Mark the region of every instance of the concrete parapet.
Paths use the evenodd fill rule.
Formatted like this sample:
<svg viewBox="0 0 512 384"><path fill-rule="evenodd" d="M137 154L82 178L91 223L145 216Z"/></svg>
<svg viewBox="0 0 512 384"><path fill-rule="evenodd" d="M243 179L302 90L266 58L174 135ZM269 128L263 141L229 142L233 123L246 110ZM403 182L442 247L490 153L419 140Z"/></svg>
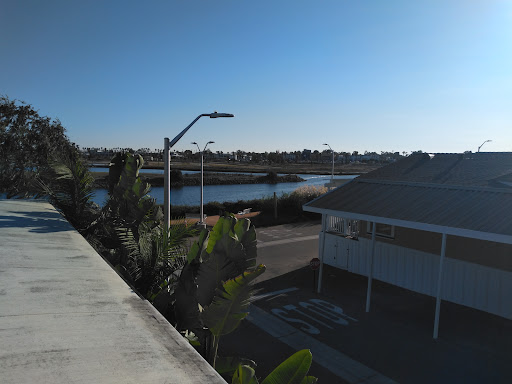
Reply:
<svg viewBox="0 0 512 384"><path fill-rule="evenodd" d="M221 377L149 303L138 296L49 203L38 201L16 200L0 200L0 376L2 383L179 383L225 383Z"/></svg>

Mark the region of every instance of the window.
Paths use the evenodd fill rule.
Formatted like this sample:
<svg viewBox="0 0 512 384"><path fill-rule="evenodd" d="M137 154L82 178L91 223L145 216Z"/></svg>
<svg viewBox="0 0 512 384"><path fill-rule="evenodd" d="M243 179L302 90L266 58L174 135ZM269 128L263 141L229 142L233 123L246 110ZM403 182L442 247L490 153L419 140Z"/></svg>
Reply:
<svg viewBox="0 0 512 384"><path fill-rule="evenodd" d="M384 237L393 239L395 235L394 233L395 231L395 227L391 225L388 224L376 223L376 236ZM367 222L367 232L368 234L372 234L373 224L372 222Z"/></svg>

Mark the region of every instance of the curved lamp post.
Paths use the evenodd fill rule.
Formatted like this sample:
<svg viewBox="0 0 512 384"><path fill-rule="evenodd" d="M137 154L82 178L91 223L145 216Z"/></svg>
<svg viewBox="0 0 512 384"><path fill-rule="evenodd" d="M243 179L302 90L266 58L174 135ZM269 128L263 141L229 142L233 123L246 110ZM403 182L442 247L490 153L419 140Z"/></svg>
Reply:
<svg viewBox="0 0 512 384"><path fill-rule="evenodd" d="M330 146L329 144L325 143L322 145L328 146L330 149L332 153L332 165L331 182L331 187L335 187L333 186L334 180L334 152Z"/></svg>
<svg viewBox="0 0 512 384"><path fill-rule="evenodd" d="M204 161L204 152L209 144L213 144L214 142L215 141L211 141L207 142L202 152L197 142L193 142L190 144L195 144L197 147L201 157L201 178L200 199L200 220L198 224L201 226L206 227L206 226L203 220L204 220L203 204L203 198L204 176L204 165L203 167Z"/></svg>
<svg viewBox="0 0 512 384"><path fill-rule="evenodd" d="M486 143L488 142L492 142L492 140L487 140L483 142L478 148L477 152L480 152L481 147Z"/></svg>
<svg viewBox="0 0 512 384"><path fill-rule="evenodd" d="M183 136L201 117L206 116L211 118L228 117L234 117L234 114L225 113L221 113L216 112L208 114L202 114L200 115L171 141L169 141L169 138L164 138L164 228L165 232L169 232L168 231L170 220L170 150Z"/></svg>

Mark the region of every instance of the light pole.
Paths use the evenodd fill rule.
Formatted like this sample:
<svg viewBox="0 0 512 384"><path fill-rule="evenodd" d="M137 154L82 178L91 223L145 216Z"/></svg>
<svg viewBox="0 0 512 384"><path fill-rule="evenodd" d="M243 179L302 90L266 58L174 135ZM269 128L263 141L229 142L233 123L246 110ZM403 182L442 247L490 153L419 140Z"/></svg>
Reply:
<svg viewBox="0 0 512 384"><path fill-rule="evenodd" d="M168 230L170 221L170 150L182 137L201 117L206 116L211 118L228 117L234 117L234 114L225 113L221 113L215 112L208 114L202 114L200 115L171 141L169 141L169 138L164 138L164 230L167 234Z"/></svg>
<svg viewBox="0 0 512 384"><path fill-rule="evenodd" d="M331 182L331 187L334 187L334 169L334 152L330 146L329 144L325 143L322 145L328 146L330 149L332 153L332 165Z"/></svg>
<svg viewBox="0 0 512 384"><path fill-rule="evenodd" d="M204 174L204 168L203 163L204 165L204 160L203 156L207 146L214 143L214 141L211 141L207 142L202 152L197 142L193 142L190 144L195 144L197 147L201 157L201 178L200 199L200 218L199 225L203 226L204 227L206 226L203 220L204 220L203 205L203 200Z"/></svg>
<svg viewBox="0 0 512 384"><path fill-rule="evenodd" d="M477 152L480 152L481 147L486 143L488 142L492 142L492 140L487 140L483 142L478 148Z"/></svg>

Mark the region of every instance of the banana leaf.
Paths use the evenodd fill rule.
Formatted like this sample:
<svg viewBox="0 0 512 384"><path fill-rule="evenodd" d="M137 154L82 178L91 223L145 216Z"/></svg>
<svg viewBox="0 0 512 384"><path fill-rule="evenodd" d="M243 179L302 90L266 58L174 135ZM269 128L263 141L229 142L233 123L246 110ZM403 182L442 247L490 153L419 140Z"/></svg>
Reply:
<svg viewBox="0 0 512 384"><path fill-rule="evenodd" d="M256 370L257 364L252 360L248 359L236 356L237 357L223 357L217 356L216 360L216 364L215 368L219 374L224 375L224 374L233 375L240 365L245 365L250 367Z"/></svg>
<svg viewBox="0 0 512 384"><path fill-rule="evenodd" d="M283 362L266 377L262 384L302 384L306 378L305 383L311 383L306 377L312 362L312 355L310 351L306 349L297 352Z"/></svg>
<svg viewBox="0 0 512 384"><path fill-rule="evenodd" d="M228 334L238 327L241 320L247 316L247 311L251 291L251 287L249 283L262 274L265 270L265 265L260 265L253 271L245 272L233 279L228 280L223 284L222 289L218 289L211 305L204 309L202 313L203 324L208 327L211 333L216 337Z"/></svg>
<svg viewBox="0 0 512 384"><path fill-rule="evenodd" d="M258 384L258 380L255 376L255 372L253 368L249 366L240 364L236 370L235 373L232 378L232 384Z"/></svg>

